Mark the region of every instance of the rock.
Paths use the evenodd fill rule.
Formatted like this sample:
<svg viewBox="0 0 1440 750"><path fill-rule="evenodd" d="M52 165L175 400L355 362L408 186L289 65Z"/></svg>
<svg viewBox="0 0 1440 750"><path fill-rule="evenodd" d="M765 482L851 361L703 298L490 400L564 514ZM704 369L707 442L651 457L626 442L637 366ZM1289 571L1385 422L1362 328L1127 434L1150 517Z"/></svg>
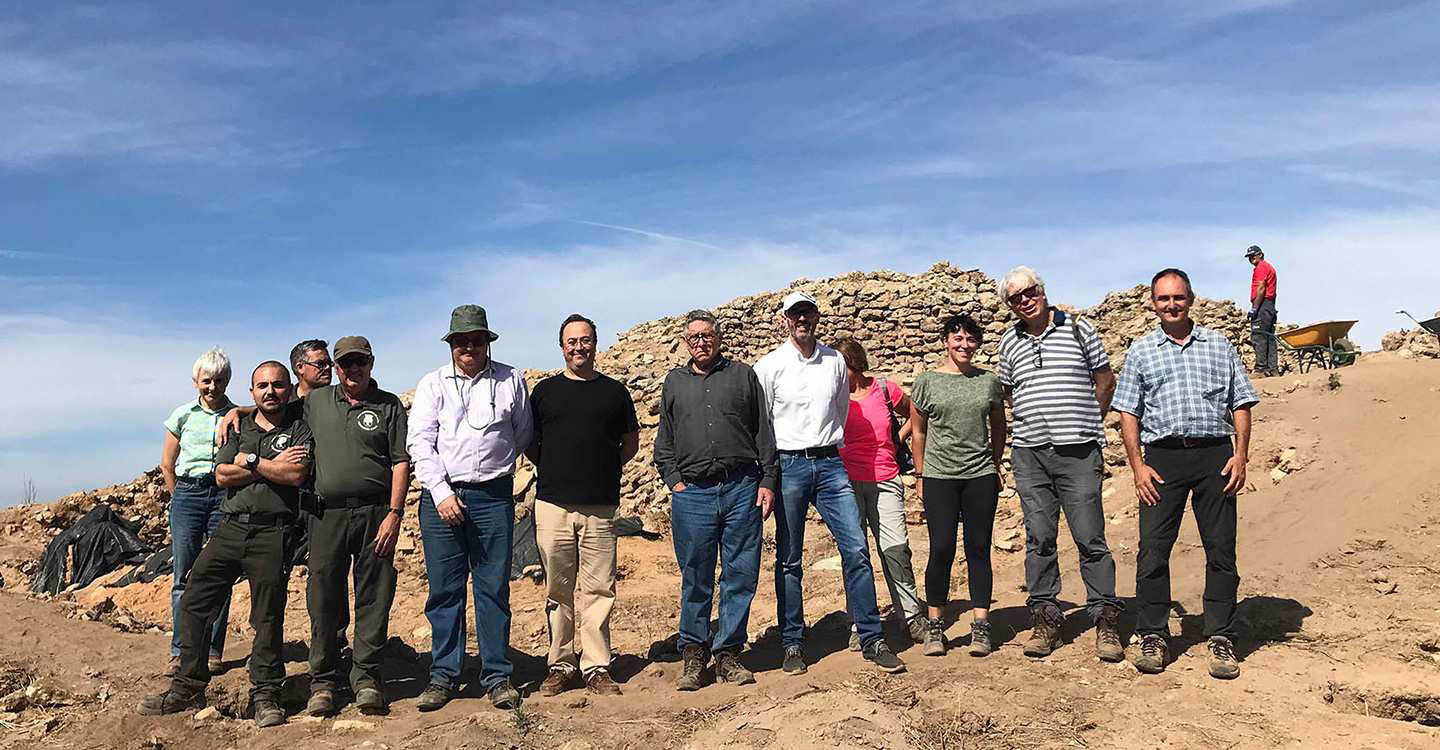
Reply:
<svg viewBox="0 0 1440 750"><path fill-rule="evenodd" d="M811 565L811 570L820 571L840 571L843 569L842 562L842 558L838 555L821 559Z"/></svg>
<svg viewBox="0 0 1440 750"><path fill-rule="evenodd" d="M356 731L372 731L375 727L374 723L357 720L347 719L336 719L331 726L331 731L339 732Z"/></svg>
<svg viewBox="0 0 1440 750"><path fill-rule="evenodd" d="M1283 469L1277 466L1270 471L1270 476L1273 481L1278 482L1288 476L1287 472Z"/></svg>
<svg viewBox="0 0 1440 750"><path fill-rule="evenodd" d="M1381 582L1373 584L1373 587L1377 593L1383 595L1394 594L1398 589L1398 584L1391 582Z"/></svg>
<svg viewBox="0 0 1440 750"><path fill-rule="evenodd" d="M568 708L583 708L589 705L589 698L583 695L577 695L566 699L564 705Z"/></svg>
<svg viewBox="0 0 1440 750"><path fill-rule="evenodd" d="M193 720L198 722L214 720L222 718L218 709L213 706L207 706L193 715Z"/></svg>
<svg viewBox="0 0 1440 750"><path fill-rule="evenodd" d="M1017 541L1011 540L1008 541L1002 540L993 542L993 546L997 549L1008 552L1014 552L1020 550L1020 545Z"/></svg>

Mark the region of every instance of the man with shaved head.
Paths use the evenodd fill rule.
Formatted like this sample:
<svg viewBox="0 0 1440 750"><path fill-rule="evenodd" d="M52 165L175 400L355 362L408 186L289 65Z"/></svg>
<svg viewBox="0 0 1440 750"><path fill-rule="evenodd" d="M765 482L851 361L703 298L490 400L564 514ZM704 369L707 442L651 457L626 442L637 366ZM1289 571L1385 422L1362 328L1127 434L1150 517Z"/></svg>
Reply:
<svg viewBox="0 0 1440 750"><path fill-rule="evenodd" d="M201 707L210 676L205 647L209 623L215 621L239 578L249 578L251 590L251 624L256 632L249 662L255 723L264 728L286 721L279 697L285 674L281 651L288 578L287 541L299 510L299 488L310 476L313 441L309 425L287 407L293 389L289 371L281 362L267 361L253 371L251 391L257 410L241 419L238 437L227 442L215 457L215 482L228 492L219 509L224 517L190 570L187 587L180 601L181 641L180 665L167 691L145 698L140 707L141 714L168 714Z"/></svg>

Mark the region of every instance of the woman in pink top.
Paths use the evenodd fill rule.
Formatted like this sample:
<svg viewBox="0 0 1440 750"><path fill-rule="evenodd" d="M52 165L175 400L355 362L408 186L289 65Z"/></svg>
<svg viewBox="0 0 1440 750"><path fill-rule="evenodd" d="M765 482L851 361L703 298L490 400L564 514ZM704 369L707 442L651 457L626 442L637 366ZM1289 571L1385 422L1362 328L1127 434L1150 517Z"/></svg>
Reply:
<svg viewBox="0 0 1440 750"><path fill-rule="evenodd" d="M868 359L863 345L852 339L844 339L835 343L849 370L850 400L840 456L853 486L863 528L868 528L874 536L894 612L903 618L912 639L918 643L923 641L928 622L917 592L905 519L904 494L891 431L891 413L909 414L910 399L899 386L892 382L867 376ZM859 650L857 634L851 633L851 650ZM901 440L908 439L909 427L908 423L901 429Z"/></svg>

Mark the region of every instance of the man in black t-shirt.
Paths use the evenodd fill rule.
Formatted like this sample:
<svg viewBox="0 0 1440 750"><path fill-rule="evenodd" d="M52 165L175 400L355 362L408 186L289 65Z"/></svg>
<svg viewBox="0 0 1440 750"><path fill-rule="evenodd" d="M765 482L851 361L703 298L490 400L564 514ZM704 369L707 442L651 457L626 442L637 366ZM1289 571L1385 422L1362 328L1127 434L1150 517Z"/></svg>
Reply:
<svg viewBox="0 0 1440 750"><path fill-rule="evenodd" d="M638 451L638 425L632 398L623 384L595 371L596 330L593 322L578 314L566 318L560 330L560 346L566 362L566 371L537 383L531 396L535 436L526 454L537 467L538 483L535 508L536 536L547 581L547 611L550 639L548 662L550 671L540 688L541 695L554 696L577 683L577 669L591 693L618 695L622 692L610 676L610 618L616 591L616 537L612 523L619 504L621 469Z"/></svg>
<svg viewBox="0 0 1440 750"><path fill-rule="evenodd" d="M279 698L285 673L281 652L288 575L287 542L298 512L300 486L310 477L313 438L309 426L286 408L292 388L289 371L279 362L267 361L253 371L251 391L258 410L240 420L238 437L229 440L216 456L215 482L229 491L220 508L224 518L190 570L186 589L180 603L182 641L179 668L168 691L144 699L139 710L143 714L167 714L204 706L205 689L210 677L204 644L188 634L208 634L208 624L216 619L234 584L243 576L251 581L251 624L256 633L249 662L255 723L262 727L274 726L286 720Z"/></svg>

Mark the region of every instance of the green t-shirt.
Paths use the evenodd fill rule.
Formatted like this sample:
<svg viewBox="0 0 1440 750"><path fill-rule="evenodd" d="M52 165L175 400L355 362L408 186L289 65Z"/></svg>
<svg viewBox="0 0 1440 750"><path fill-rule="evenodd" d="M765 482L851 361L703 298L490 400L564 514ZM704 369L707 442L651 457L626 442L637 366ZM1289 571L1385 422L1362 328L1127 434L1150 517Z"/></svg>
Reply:
<svg viewBox="0 0 1440 750"><path fill-rule="evenodd" d="M910 395L918 410L927 417L927 428L922 476L937 479L969 479L996 473L990 439L989 416L991 409L1003 403L1003 393L999 378L983 370L970 375L928 371L917 376Z"/></svg>
<svg viewBox="0 0 1440 750"><path fill-rule="evenodd" d="M353 406L342 396L339 385L331 385L311 391L302 401L304 419L313 433L315 451L314 455L315 491L322 499L332 502L355 498L381 503L389 500L393 465L411 460L406 448L407 414L398 397L380 389L372 379L370 390Z"/></svg>
<svg viewBox="0 0 1440 750"><path fill-rule="evenodd" d="M164 428L178 439L179 451L175 466L176 475L182 477L200 477L213 474L218 442L216 438L219 424L225 415L236 406L227 399L222 407L214 411L205 408L197 398L174 409L164 423Z"/></svg>
<svg viewBox="0 0 1440 750"><path fill-rule="evenodd" d="M313 457L313 438L309 426L302 420L288 418L287 424L268 430L261 428L255 420L255 413L241 419L238 433L221 448L216 458L216 464L232 464L241 453L256 453L263 459L272 460L289 447L295 445L307 445ZM269 513L294 515L298 513L300 491L298 487L278 484L263 478L240 488L230 488L220 508L223 513ZM307 458L305 462L308 470L311 460Z"/></svg>

